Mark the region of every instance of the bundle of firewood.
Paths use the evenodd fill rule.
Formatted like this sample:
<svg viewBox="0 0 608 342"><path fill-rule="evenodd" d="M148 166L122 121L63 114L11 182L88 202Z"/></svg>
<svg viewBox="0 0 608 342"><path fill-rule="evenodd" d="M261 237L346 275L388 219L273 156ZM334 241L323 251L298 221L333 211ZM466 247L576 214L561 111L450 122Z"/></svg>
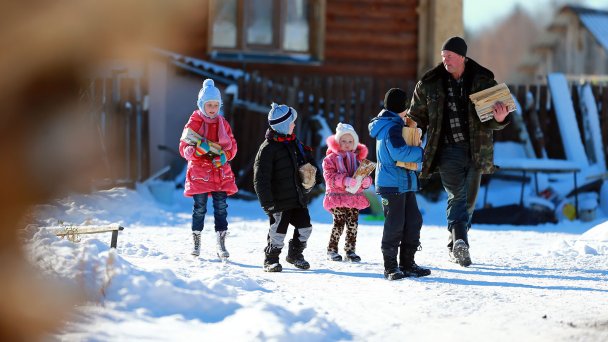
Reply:
<svg viewBox="0 0 608 342"><path fill-rule="evenodd" d="M408 146L421 146L421 140L422 132L420 128L412 127L406 127L408 126L402 128L402 135L405 141ZM417 163L413 162L407 162L397 161L396 165L407 169L417 171L418 167Z"/></svg>
<svg viewBox="0 0 608 342"><path fill-rule="evenodd" d="M350 187L346 187L346 191L351 192L349 193L354 193L360 188L363 178L371 174L375 168L376 164L366 159L361 159L359 166L355 172L354 171L353 177L357 182L356 186Z"/></svg>
<svg viewBox="0 0 608 342"><path fill-rule="evenodd" d="M508 88L505 83L502 83L497 85L470 95L469 97L475 106L475 110L482 123L493 118L493 110L492 106L497 102L502 102L507 108L509 112L515 111L516 106L512 96Z"/></svg>
<svg viewBox="0 0 608 342"><path fill-rule="evenodd" d="M197 145L199 141L206 141L208 144L210 149L209 154L212 155L220 155L222 149L221 146L217 143L207 140L190 128L185 128L182 133L180 140L185 142L190 145Z"/></svg>

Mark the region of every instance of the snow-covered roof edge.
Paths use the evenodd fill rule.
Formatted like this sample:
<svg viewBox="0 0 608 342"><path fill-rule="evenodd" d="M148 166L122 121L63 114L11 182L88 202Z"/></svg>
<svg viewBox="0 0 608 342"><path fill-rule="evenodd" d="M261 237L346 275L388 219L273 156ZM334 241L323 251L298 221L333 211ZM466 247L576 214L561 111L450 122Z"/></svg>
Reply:
<svg viewBox="0 0 608 342"><path fill-rule="evenodd" d="M157 53L172 60L173 64L186 70L202 75L213 78L221 82L228 84L234 83L238 79L246 76L246 73L242 70L228 67L220 65L207 61L183 55L170 51L158 48L151 48L153 52Z"/></svg>

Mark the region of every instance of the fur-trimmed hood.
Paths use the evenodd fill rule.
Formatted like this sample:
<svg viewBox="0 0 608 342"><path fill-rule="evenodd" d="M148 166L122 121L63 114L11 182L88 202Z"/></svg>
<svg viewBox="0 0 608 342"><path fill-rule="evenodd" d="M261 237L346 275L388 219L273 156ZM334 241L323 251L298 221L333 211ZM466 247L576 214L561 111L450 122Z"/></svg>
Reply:
<svg viewBox="0 0 608 342"><path fill-rule="evenodd" d="M327 155L328 155L332 153L340 153L340 148L339 143L335 141L335 135L330 135L326 140L326 141L328 148L326 154ZM368 148L364 145L360 143L359 143L355 151L356 156L359 161L366 158L368 155Z"/></svg>

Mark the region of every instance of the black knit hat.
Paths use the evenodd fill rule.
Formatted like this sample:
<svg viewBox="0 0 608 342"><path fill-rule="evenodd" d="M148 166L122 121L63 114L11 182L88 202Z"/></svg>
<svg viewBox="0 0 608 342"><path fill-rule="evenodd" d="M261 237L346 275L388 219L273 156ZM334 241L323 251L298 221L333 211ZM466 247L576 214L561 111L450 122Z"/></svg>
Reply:
<svg viewBox="0 0 608 342"><path fill-rule="evenodd" d="M405 93L402 89L398 88L391 88L386 92L384 100L384 107L385 109L398 114L402 112L406 109L406 102L407 98Z"/></svg>
<svg viewBox="0 0 608 342"><path fill-rule="evenodd" d="M441 49L442 51L445 50L451 51L466 58L467 46L464 40L460 37L454 36L445 41Z"/></svg>

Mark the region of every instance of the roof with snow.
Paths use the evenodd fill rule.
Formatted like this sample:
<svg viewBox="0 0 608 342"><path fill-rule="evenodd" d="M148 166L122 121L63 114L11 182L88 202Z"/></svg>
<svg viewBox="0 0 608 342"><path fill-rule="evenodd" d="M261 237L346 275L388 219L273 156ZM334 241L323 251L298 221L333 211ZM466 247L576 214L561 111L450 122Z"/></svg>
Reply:
<svg viewBox="0 0 608 342"><path fill-rule="evenodd" d="M206 77L212 78L217 81L227 84L235 83L239 78L243 77L247 74L243 70L228 67L216 64L203 60L186 56L166 50L157 48L153 48L153 51L165 57L169 57L173 64L181 68Z"/></svg>
<svg viewBox="0 0 608 342"><path fill-rule="evenodd" d="M598 43L602 46L604 50L608 51L608 11L604 10L591 9L577 6L567 6L566 8L576 13L582 23L596 39Z"/></svg>

